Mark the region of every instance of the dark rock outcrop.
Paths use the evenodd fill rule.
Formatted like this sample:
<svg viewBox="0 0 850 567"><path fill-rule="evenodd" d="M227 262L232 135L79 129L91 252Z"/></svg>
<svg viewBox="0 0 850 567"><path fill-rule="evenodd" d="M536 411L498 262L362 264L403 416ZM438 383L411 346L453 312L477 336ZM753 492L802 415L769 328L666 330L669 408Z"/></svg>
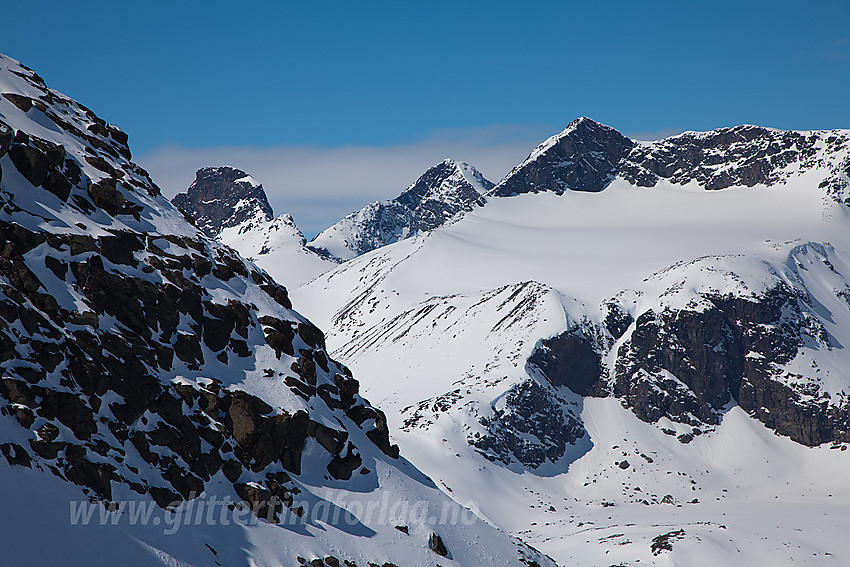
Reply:
<svg viewBox="0 0 850 567"><path fill-rule="evenodd" d="M604 385L601 380L602 376L601 354L593 339L587 337L581 329L575 329L550 338L541 340L539 345L528 359L528 363L540 370L551 384L556 387L565 386L580 396L599 395L604 391Z"/></svg>
<svg viewBox="0 0 850 567"><path fill-rule="evenodd" d="M503 409L493 408L493 415L479 419L486 430L486 434L476 434L468 442L488 459L506 464L516 461L534 470L546 462L555 463L566 454L568 447L586 435L582 422L568 409L570 405L545 386L530 379L515 386L506 394Z"/></svg>
<svg viewBox="0 0 850 567"><path fill-rule="evenodd" d="M623 177L639 186L652 187L661 179L666 179L676 184L685 184L691 181L696 181L707 190L718 190L733 186L774 185L784 179L783 169L793 163L800 163L803 168L810 167L817 153L817 135L790 131L781 131L749 125L730 127L701 133L689 132L649 144L635 146L619 168ZM729 166L717 169L722 164Z"/></svg>
<svg viewBox="0 0 850 567"><path fill-rule="evenodd" d="M476 179L478 186L486 191L495 185L486 179L470 166L450 160L445 160L430 168L417 179L410 187L392 201L413 212L409 232L413 234L432 230L441 226L461 211L483 203L479 188L470 183L459 171L465 166Z"/></svg>
<svg viewBox="0 0 850 567"><path fill-rule="evenodd" d="M524 163L512 170L492 192L492 196L507 197L517 194L551 191L560 194L567 190L596 192L604 189L618 174L621 161L636 144L615 130L587 118L579 118L571 123L562 133L548 140L538 147Z"/></svg>
<svg viewBox="0 0 850 567"><path fill-rule="evenodd" d="M700 310L665 310L660 313L648 311L638 316L633 333L619 349L613 384L613 394L621 398L643 421L654 422L663 417L695 426L717 424L727 404L732 400L768 427L800 443L812 446L827 442L850 442L850 406L834 406L817 389L804 383L794 387L786 378L783 366L792 360L806 340L818 340L828 345L829 339L822 327L818 328L804 313L800 298L788 286L778 285L755 299L732 296L706 296L710 306Z"/></svg>
<svg viewBox="0 0 850 567"><path fill-rule="evenodd" d="M429 539L428 545L431 550L438 555L444 557L448 556L448 550L443 541L441 537L437 533L432 533Z"/></svg>
<svg viewBox="0 0 850 567"><path fill-rule="evenodd" d="M262 186L242 170L231 167L203 167L196 172L196 178L185 193L178 194L172 199L173 203L187 213L207 236L216 237L226 228L240 225L247 220L254 219L269 221L273 218L273 212Z"/></svg>

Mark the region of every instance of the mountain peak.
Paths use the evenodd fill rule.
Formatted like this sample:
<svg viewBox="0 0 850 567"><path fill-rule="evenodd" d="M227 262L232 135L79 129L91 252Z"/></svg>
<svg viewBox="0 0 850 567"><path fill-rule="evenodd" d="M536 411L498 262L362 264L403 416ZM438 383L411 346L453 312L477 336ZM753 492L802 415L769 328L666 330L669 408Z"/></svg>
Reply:
<svg viewBox="0 0 850 567"><path fill-rule="evenodd" d="M565 130L569 130L584 126L585 127L598 127L611 128L586 116L582 116L577 118L570 122Z"/></svg>
<svg viewBox="0 0 850 567"><path fill-rule="evenodd" d="M193 217L199 226L208 236L215 237L225 229L242 224L250 220L264 222L272 221L273 213L261 183L242 170L228 166L203 167L196 172L196 178L186 192L176 195L172 202Z"/></svg>
<svg viewBox="0 0 850 567"><path fill-rule="evenodd" d="M585 117L581 117L573 121L561 132L549 138L541 144L518 166L514 168L494 190L493 196L509 196L521 193L551 191L561 194L566 190L600 192L615 177L618 162L631 150L635 143L614 129Z"/></svg>
<svg viewBox="0 0 850 567"><path fill-rule="evenodd" d="M471 165L450 158L446 158L426 171L398 197L394 201L413 208L420 206L427 200L473 202L478 200L482 194L490 190L494 185ZM422 230L430 230L437 227L433 226Z"/></svg>
<svg viewBox="0 0 850 567"><path fill-rule="evenodd" d="M547 142L555 141L571 135L578 135L583 136L592 135L596 135L602 132L617 132L616 129L596 121L588 117L583 116L572 121L560 132L552 136L540 145L542 146L547 145Z"/></svg>
<svg viewBox="0 0 850 567"><path fill-rule="evenodd" d="M482 195L495 186L472 166L458 160L447 158L426 170L420 177L394 200L375 202L349 215L317 236L308 247L322 253L327 254L344 261L393 242L435 229L449 222L463 212L482 202Z"/></svg>
<svg viewBox="0 0 850 567"><path fill-rule="evenodd" d="M260 187L261 185L256 179L240 169L228 166L201 167L196 173L196 182L205 182L222 177L230 177L234 178L234 182L243 182L255 187Z"/></svg>

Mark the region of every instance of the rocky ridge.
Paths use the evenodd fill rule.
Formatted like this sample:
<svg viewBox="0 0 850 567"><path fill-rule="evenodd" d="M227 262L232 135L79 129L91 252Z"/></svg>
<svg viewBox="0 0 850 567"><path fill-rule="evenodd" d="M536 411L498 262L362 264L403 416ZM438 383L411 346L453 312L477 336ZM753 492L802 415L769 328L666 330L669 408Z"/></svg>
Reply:
<svg viewBox="0 0 850 567"><path fill-rule="evenodd" d="M487 180L473 166L449 158L430 168L399 196L392 200L373 203L349 215L318 235L308 245L311 249L340 261L345 261L391 243L443 226L462 213L483 202L482 195L493 187L493 183Z"/></svg>
<svg viewBox="0 0 850 567"><path fill-rule="evenodd" d="M551 191L560 194L567 190L595 192L604 190L618 176L638 187L653 187L662 179L679 186L694 182L706 190L720 190L735 186L773 185L786 181L790 175L821 166L832 167L834 173L823 183L836 195L845 193L848 162L837 162L850 139L846 131L807 132L785 131L748 125L703 132L688 132L653 142L640 142L629 139L614 129L583 117L574 121L562 132L548 139L534 150L524 162L513 169L492 191L493 196L505 197L518 194Z"/></svg>

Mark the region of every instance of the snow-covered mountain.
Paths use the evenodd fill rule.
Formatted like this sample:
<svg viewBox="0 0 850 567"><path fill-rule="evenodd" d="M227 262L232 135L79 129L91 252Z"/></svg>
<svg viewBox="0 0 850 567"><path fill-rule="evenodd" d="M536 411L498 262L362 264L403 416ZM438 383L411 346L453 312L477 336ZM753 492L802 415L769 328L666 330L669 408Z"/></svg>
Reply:
<svg viewBox="0 0 850 567"><path fill-rule="evenodd" d="M336 262L306 247L305 238L289 214L283 214L275 218L262 185L246 172L230 167L207 167L197 171L195 180L186 193L179 194L171 201L185 212L206 234L237 250L244 257L255 262L269 273L277 282L287 286L299 285L336 266Z"/></svg>
<svg viewBox="0 0 850 567"><path fill-rule="evenodd" d="M850 131L788 132L752 126L686 133L656 142L637 142L584 117L538 147L486 196L486 202L451 224L354 258L293 292L298 304L327 330L331 353L363 376L362 391L385 410L404 453L458 501L477 501L490 522L531 542L563 564L597 565L846 564L850 559L847 471L850 467L850 377L850 278Z"/></svg>
<svg viewBox="0 0 850 567"><path fill-rule="evenodd" d="M431 480L402 458L391 440L386 416L359 395L359 385L347 368L328 357L323 333L293 308L286 290L264 271L191 225L162 194L143 169L132 163L126 135L83 106L48 87L38 75L8 57L0 56L0 228L3 238L0 269L0 484L7 512L0 521L4 565L347 565L553 565L547 558L482 521L441 492ZM215 215L234 204L215 204L209 193L202 210L205 230L227 230L230 219ZM260 186L239 172L229 173L250 199L263 201Z"/></svg>
<svg viewBox="0 0 850 567"><path fill-rule="evenodd" d="M484 178L473 166L451 159L447 159L430 168L399 196L393 200L374 202L360 210L352 213L319 234L307 245L312 249L343 262L375 249L421 233L433 230L448 223L473 207L483 203L482 195L492 189L493 183Z"/></svg>

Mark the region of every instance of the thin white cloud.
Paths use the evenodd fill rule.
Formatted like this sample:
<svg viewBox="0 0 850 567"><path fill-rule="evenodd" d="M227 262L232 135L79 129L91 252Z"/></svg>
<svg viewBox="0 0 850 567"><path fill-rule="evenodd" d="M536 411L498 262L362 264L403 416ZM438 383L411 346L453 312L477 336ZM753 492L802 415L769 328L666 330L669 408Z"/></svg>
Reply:
<svg viewBox="0 0 850 567"><path fill-rule="evenodd" d="M290 213L305 234L311 235L329 226L347 214L373 201L392 198L399 194L430 166L448 157L464 161L476 167L490 180L497 182L515 165L522 161L535 146L548 135L539 128L508 127L436 132L429 140L418 143L391 147L347 147L327 148L288 146L266 148L248 147L216 147L191 149L178 146L164 147L136 158L137 162L149 171L153 179L169 198L186 190L193 180L197 169L206 166L230 165L248 172L262 183L276 214Z"/></svg>
<svg viewBox="0 0 850 567"><path fill-rule="evenodd" d="M825 61L836 62L842 64L850 59L850 36L834 39L836 40L817 42L813 44L808 44L793 52L794 56L809 59L817 59Z"/></svg>

